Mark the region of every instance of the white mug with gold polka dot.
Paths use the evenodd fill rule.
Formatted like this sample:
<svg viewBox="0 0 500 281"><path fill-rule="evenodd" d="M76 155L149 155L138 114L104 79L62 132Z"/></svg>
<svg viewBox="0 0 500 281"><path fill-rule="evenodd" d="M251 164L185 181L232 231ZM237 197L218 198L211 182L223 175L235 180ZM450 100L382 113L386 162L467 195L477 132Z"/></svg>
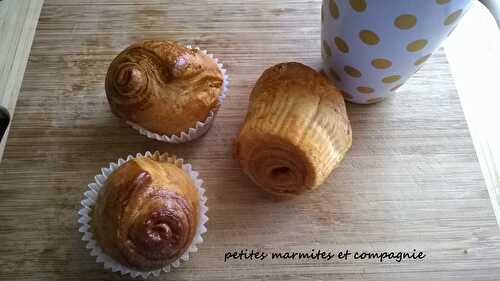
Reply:
<svg viewBox="0 0 500 281"><path fill-rule="evenodd" d="M412 76L440 45L445 38L452 32L458 21L472 4L472 0L323 0L322 13L322 53L325 72L343 93L346 100L356 103L366 104L378 102L397 90L408 79Z"/></svg>

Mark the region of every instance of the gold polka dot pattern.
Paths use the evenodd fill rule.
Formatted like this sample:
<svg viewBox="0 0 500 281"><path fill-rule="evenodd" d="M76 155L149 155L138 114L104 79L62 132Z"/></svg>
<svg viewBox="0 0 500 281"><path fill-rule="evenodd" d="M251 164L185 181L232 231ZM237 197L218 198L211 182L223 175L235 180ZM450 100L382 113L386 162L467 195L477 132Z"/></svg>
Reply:
<svg viewBox="0 0 500 281"><path fill-rule="evenodd" d="M449 15L444 22L444 25L447 26L452 24L461 16L462 12L461 8L460 10L458 10Z"/></svg>
<svg viewBox="0 0 500 281"><path fill-rule="evenodd" d="M455 28L467 10L470 5L469 0L437 0L421 1L416 5L409 5L406 1L350 0L322 0L322 30L324 70L327 75L337 86L342 93L346 100L363 104L380 101L388 95L396 91L430 59L433 52L440 44Z"/></svg>
<svg viewBox="0 0 500 281"><path fill-rule="evenodd" d="M349 47L345 41L341 38L339 37L335 37L334 41L337 48L337 49L343 53L348 53L349 51Z"/></svg>
<svg viewBox="0 0 500 281"><path fill-rule="evenodd" d="M363 94L369 94L374 92L374 89L370 87L365 86L361 86L356 88L358 92L362 93Z"/></svg>
<svg viewBox="0 0 500 281"><path fill-rule="evenodd" d="M442 5L446 4L450 2L450 0L436 0L436 3L440 5Z"/></svg>
<svg viewBox="0 0 500 281"><path fill-rule="evenodd" d="M392 62L390 60L383 58L376 58L371 61L371 63L374 68L381 69L386 69L392 66Z"/></svg>
<svg viewBox="0 0 500 281"><path fill-rule="evenodd" d="M404 30L407 30L412 28L416 25L417 21L417 20L416 16L408 14L404 14L399 16L395 19L394 24L397 28Z"/></svg>
<svg viewBox="0 0 500 281"><path fill-rule="evenodd" d="M344 69L345 72L352 77L357 78L361 77L362 75L362 73L357 69L351 66L345 66Z"/></svg>
<svg viewBox="0 0 500 281"><path fill-rule="evenodd" d="M422 64L430 58L432 54L428 54L416 60L414 64L415 65L417 66Z"/></svg>
<svg viewBox="0 0 500 281"><path fill-rule="evenodd" d="M427 45L428 41L424 39L420 39L412 42L407 45L407 51L412 52L416 52L422 49Z"/></svg>
<svg viewBox="0 0 500 281"><path fill-rule="evenodd" d="M361 40L361 41L368 45L375 45L379 43L380 42L380 38L379 37L375 32L368 30L362 30L361 32L360 30L359 36Z"/></svg>
<svg viewBox="0 0 500 281"><path fill-rule="evenodd" d="M328 43L324 40L323 42L323 46L324 52L327 56L327 57L331 57L332 56L332 52L330 47Z"/></svg>
<svg viewBox="0 0 500 281"><path fill-rule="evenodd" d="M349 0L350 6L357 12L364 12L366 10L367 6L367 4L365 0Z"/></svg>
<svg viewBox="0 0 500 281"><path fill-rule="evenodd" d="M388 83L392 83L397 81L401 79L401 76L399 75L390 75L392 76L387 76L382 79L382 82L388 84Z"/></svg>
<svg viewBox="0 0 500 281"><path fill-rule="evenodd" d="M329 3L329 8L331 16L335 19L337 19L339 16L339 10L337 4L335 0L330 0Z"/></svg>

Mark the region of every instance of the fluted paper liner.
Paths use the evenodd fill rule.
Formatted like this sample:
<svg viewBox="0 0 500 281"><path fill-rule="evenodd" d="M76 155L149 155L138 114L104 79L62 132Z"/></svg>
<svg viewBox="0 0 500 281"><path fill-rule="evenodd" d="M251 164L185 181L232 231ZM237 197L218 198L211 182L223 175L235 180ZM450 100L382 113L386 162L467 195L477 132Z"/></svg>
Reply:
<svg viewBox="0 0 500 281"><path fill-rule="evenodd" d="M218 99L219 101L219 106L213 110L209 112L207 118L203 121L198 121L195 127L187 129L179 134L169 135L161 135L146 129L139 125L135 123L129 121L125 122L141 134L151 139L163 142L172 143L183 143L191 141L196 139L200 137L206 133L210 128L216 116L217 112L222 105L225 98L228 92L229 81L229 77L226 70L223 65L217 58L214 58L213 54L208 54L206 50L202 50L198 47L193 47L189 44L186 48L201 50L201 52L209 57L214 60L217 65L223 76L223 80L222 91Z"/></svg>
<svg viewBox="0 0 500 281"><path fill-rule="evenodd" d="M184 164L184 160L173 155L168 155L167 153L161 154L157 151L152 154L149 151L144 154L139 153L135 156L129 155L125 160L121 158L116 162L112 162L106 167L101 169L101 173L95 176L95 182L90 183L87 190L84 194L84 198L81 202L82 208L78 211L79 217L78 221L81 226L78 231L83 233L82 240L87 242L85 247L90 250L90 254L96 257L97 263L103 263L105 269L109 269L114 272L118 272L124 275L130 274L134 278L139 276L145 279L152 275L158 277L161 272L168 272L172 269L180 266L181 262L189 260L190 255L198 251L198 245L203 242L202 236L207 230L205 225L208 220L207 213L208 209L206 205L207 199L204 194L206 190L202 187L203 181L198 177L199 173L193 170L191 164ZM94 238L90 223L91 219L90 215L93 207L94 207L99 190L103 187L109 175L126 162L139 157L147 157L156 160L166 160L180 168L190 176L198 192L200 205L199 212L199 218L196 233L190 245L180 258L169 265L157 270L144 272L131 269L126 266L119 263L104 253Z"/></svg>

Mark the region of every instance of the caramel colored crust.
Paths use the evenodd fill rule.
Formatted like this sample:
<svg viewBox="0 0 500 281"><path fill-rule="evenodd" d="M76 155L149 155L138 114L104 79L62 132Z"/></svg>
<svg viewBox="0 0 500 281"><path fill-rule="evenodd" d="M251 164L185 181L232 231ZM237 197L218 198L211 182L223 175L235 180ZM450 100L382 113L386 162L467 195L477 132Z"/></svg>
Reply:
<svg viewBox="0 0 500 281"><path fill-rule="evenodd" d="M244 172L259 186L272 193L282 195L296 195L315 188L322 184L335 167L337 167L351 146L352 140L351 128L346 112L345 104L341 94L327 79L314 70L304 65L297 63L286 63L274 66L264 72L256 84L251 94L249 109L244 123L237 140L237 156Z"/></svg>
<svg viewBox="0 0 500 281"><path fill-rule="evenodd" d="M97 201L92 213L92 228L97 242L106 254L123 264L138 271L148 271L158 269L171 263L181 256L187 249L195 235L198 222L198 212L199 204L197 191L190 177L181 169L170 163L160 162L146 158L140 158L126 162L110 176L105 185L98 194Z"/></svg>
<svg viewBox="0 0 500 281"><path fill-rule="evenodd" d="M145 41L130 46L118 55L109 66L105 85L107 97L113 113L124 120L133 122L151 131L161 134L174 135L196 126L196 122L205 120L210 112L216 109L219 105L218 99L222 92L223 82L223 76L215 61L197 49L190 49L171 41Z"/></svg>

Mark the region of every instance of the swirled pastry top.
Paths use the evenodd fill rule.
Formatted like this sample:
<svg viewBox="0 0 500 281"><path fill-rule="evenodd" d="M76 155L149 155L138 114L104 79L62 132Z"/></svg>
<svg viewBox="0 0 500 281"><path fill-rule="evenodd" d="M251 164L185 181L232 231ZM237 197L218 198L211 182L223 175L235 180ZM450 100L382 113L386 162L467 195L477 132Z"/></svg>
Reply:
<svg viewBox="0 0 500 281"><path fill-rule="evenodd" d="M199 50L185 47L173 41L159 41L151 40L131 45L123 51L114 59L109 67L106 78L105 86L107 97L113 113L122 119L133 122L153 132L168 135L178 134L183 131L195 127L198 121L204 122L211 111L217 110L219 103L219 98L223 89L223 75L214 60Z"/></svg>
<svg viewBox="0 0 500 281"><path fill-rule="evenodd" d="M170 163L157 161L147 158L137 158L126 163L112 173L99 193L92 214L92 227L96 240L105 253L122 264L139 271L147 271L159 269L173 262L185 252L193 240L197 228L199 203L198 194L190 176L181 169Z"/></svg>

